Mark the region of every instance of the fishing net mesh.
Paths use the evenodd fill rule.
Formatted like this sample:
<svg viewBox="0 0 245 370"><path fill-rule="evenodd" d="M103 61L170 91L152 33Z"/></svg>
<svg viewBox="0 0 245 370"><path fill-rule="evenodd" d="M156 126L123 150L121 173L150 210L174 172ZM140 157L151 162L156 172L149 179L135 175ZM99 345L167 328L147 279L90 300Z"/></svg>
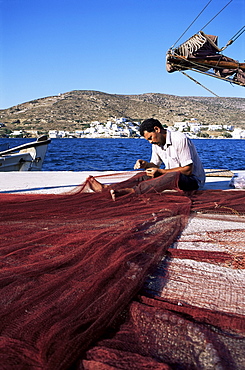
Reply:
<svg viewBox="0 0 245 370"><path fill-rule="evenodd" d="M98 193L84 193L84 185L71 194L53 195L24 194L20 195L0 194L1 260L0 362L2 369L155 369L240 369L244 368L244 287L244 227L245 191L198 191L187 194L177 190L178 175L173 175L171 187L178 191L170 192L162 182L146 188L141 192L125 195L113 202L108 189ZM134 184L130 180L122 186Z"/></svg>

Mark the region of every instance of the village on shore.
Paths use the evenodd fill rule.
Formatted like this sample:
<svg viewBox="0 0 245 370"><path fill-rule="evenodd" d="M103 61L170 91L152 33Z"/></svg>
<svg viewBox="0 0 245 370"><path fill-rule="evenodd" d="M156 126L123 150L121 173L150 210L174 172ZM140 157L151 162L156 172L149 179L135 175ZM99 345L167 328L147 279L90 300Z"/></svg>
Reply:
<svg viewBox="0 0 245 370"><path fill-rule="evenodd" d="M89 127L83 130L77 130L72 133L66 131L50 130L48 134L50 138L64 138L68 137L85 138L140 138L141 136L139 130L140 122L130 122L127 118L121 117L110 120L105 123L102 123L98 121L91 122ZM245 130L229 125L202 125L194 118L189 121L179 122L175 122L172 126L168 126L168 129L181 131L186 133L188 137L193 138L228 138L241 139L245 138Z"/></svg>
<svg viewBox="0 0 245 370"><path fill-rule="evenodd" d="M47 134L51 139L58 138L140 138L141 136L139 130L140 122L132 122L123 117L120 118L114 118L104 123L97 121L91 122L86 129L76 130L74 132L57 130L49 130ZM190 119L192 120L180 122L174 122L173 126L163 125L169 129L176 131L185 132L189 138L211 138L209 139L217 138L221 139L226 138L241 139L245 139L245 130L238 128L232 125L220 125L222 124L203 125L194 118ZM8 135L9 138L14 137L36 137L40 134L34 130L15 130Z"/></svg>

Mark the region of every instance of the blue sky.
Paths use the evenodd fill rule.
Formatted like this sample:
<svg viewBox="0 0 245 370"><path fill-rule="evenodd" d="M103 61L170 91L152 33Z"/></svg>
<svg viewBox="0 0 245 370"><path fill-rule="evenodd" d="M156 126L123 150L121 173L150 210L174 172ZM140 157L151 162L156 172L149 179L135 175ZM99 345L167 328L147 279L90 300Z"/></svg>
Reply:
<svg viewBox="0 0 245 370"><path fill-rule="evenodd" d="M35 0L0 0L0 108L5 108L35 99L75 90L94 90L118 94L139 94L152 92L185 96L213 96L209 92L179 73L167 74L165 67L165 56L168 49L172 46L210 0ZM227 8L203 30L208 34L219 35L219 46L223 46L245 23L245 0L233 0ZM245 88L234 85L195 73L189 74L220 96L245 97ZM229 0L213 0L177 45L198 31L227 4ZM245 58L245 33L223 53L243 63Z"/></svg>

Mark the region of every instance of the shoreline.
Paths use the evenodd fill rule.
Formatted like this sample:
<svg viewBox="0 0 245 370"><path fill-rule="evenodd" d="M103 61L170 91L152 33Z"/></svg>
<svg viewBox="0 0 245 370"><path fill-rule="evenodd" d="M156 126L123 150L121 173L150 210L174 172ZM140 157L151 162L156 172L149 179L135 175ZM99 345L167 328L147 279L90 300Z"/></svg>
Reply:
<svg viewBox="0 0 245 370"><path fill-rule="evenodd" d="M52 140L63 139L115 139L145 139L142 137L121 137L101 136L96 137L90 136L85 136L83 137L54 137L56 138L48 137ZM192 137L188 136L189 139L194 140L192 139L205 140L245 140L245 138L231 138L221 137ZM38 136L35 136L31 137L0 137L0 140L18 140L16 139L23 140L30 140L38 138L36 137Z"/></svg>

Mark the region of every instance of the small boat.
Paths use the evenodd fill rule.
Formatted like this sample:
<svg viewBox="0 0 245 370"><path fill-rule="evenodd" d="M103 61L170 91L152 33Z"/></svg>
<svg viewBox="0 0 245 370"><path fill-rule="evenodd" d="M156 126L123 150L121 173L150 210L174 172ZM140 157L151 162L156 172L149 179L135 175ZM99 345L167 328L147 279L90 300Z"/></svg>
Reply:
<svg viewBox="0 0 245 370"><path fill-rule="evenodd" d="M8 149L4 148L0 153L0 172L21 171L39 171L42 169L42 165L45 157L48 145L52 141L45 135L41 136L36 141L27 143Z"/></svg>

